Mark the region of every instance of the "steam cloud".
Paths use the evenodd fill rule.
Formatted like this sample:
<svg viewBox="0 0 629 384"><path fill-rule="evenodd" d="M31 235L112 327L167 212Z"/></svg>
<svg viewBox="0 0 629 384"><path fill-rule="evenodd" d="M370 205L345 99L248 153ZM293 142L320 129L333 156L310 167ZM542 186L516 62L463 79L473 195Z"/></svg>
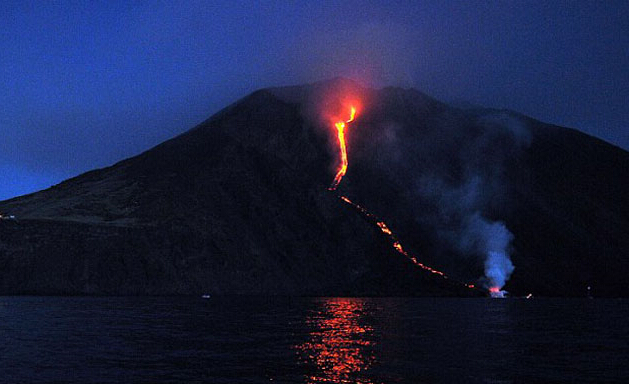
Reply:
<svg viewBox="0 0 629 384"><path fill-rule="evenodd" d="M488 280L489 287L493 287L502 288L510 276L514 269L514 267L510 259L509 252L510 244L514 237L503 222L497 221L493 222L483 217L479 212L475 212L473 215L467 218L467 222L460 239L460 245L466 251L472 251L485 256L484 266L485 276ZM475 249L470 249L472 245Z"/></svg>
<svg viewBox="0 0 629 384"><path fill-rule="evenodd" d="M429 169L424 170L416 185L422 205L432 207L426 211L418 213L419 221L436 232L436 237L441 243L442 248L449 249L459 256L458 261L472 259L482 260L485 277L480 281L488 288L501 289L510 277L515 268L510 258L514 236L509 230L504 222L497 219L501 211L497 206L508 205L504 180L506 162L513 157L513 153L530 143L530 134L524 124L518 119L506 113L494 113L478 119L464 140L465 144L461 146L451 142L457 138L456 123L449 132L447 127L438 130L440 137L426 137L428 155L433 161ZM438 153L448 147L453 148L463 148L455 156L456 161ZM445 141L445 145L433 151L434 144ZM434 164L435 157L448 164ZM452 168L460 170L458 175L453 176Z"/></svg>

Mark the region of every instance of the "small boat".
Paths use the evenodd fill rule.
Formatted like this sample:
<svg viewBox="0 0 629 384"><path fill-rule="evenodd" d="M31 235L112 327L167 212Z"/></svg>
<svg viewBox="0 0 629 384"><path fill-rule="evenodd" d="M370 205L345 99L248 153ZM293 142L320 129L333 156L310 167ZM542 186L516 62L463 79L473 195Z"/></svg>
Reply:
<svg viewBox="0 0 629 384"><path fill-rule="evenodd" d="M208 294L203 294L202 297L202 299L209 299L210 297L210 295Z"/></svg>

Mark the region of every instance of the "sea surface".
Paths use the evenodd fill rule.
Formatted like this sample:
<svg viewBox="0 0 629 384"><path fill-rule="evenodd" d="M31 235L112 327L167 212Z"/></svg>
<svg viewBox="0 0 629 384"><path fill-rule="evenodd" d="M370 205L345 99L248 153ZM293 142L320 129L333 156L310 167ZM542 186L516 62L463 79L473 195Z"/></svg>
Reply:
<svg viewBox="0 0 629 384"><path fill-rule="evenodd" d="M318 298L212 297L208 299L171 297L128 298L42 297L0 297L0 382L7 383L415 383L550 383L558 382L629 383L629 300L534 299Z"/></svg>

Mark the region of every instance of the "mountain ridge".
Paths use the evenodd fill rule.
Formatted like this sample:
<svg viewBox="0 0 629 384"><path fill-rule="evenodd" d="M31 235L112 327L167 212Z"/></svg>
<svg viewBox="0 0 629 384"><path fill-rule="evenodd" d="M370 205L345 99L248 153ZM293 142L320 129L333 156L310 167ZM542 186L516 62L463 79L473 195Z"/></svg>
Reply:
<svg viewBox="0 0 629 384"><path fill-rule="evenodd" d="M463 291L423 275L399 257L373 227L350 211L326 190L337 162L333 133L322 109L338 110L346 93L355 93L364 105L355 125L348 132L350 165L339 191L371 209L397 232L403 244L425 261L464 281L482 276L482 260L448 244L448 235L470 211L477 210L491 220L504 221L515 236L512 255L516 269L507 288L518 294L581 296L589 284L602 296L629 295L619 276L627 270L627 242L621 238L629 223L629 204L622 191L629 155L623 150L579 132L546 124L512 112L485 110L464 111L444 104L418 91L395 88L367 89L350 81L335 79L303 86L265 88L240 99L188 131L142 153L105 168L85 173L43 191L0 202L0 212L17 215L18 222L0 221L0 263L6 267L1 277L0 292L10 293L153 294L185 294L201 292L285 294L466 295ZM445 196L457 192L475 178L481 179L472 208L446 209L428 186ZM44 270L23 260L48 258L63 264L63 249L76 249L77 241L85 251L73 253L71 270L86 270L83 275L53 265ZM611 265L599 268L589 261L607 260L584 248L601 246ZM575 259L588 265L589 272L571 268L568 254L577 250ZM35 233L41 249L28 250L20 243ZM99 272L104 260L113 260L116 267L110 275ZM54 230L56 223L64 222L62 230L77 234L72 241ZM55 289L37 282L55 276ZM595 211L589 214L578 207L579 198ZM220 277L245 275L243 284ZM593 186L578 181L577 174L591 177ZM563 247L555 244L550 234L566 240ZM163 237L160 248L147 240ZM577 147L586 159L580 160L572 153ZM17 283L11 274L16 273L28 283ZM81 259L93 249L100 256ZM27 270L36 270L39 277L29 277ZM542 242L536 227L545 229ZM91 239L84 245L80 233ZM612 169L601 162L615 163Z"/></svg>

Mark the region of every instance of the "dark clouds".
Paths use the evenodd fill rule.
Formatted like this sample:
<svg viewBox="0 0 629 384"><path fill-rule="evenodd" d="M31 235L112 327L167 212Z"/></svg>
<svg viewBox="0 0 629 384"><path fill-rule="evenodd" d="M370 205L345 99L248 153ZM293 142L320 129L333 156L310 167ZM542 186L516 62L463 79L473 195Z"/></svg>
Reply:
<svg viewBox="0 0 629 384"><path fill-rule="evenodd" d="M626 2L513 2L495 3L473 2L345 2L304 3L196 2L175 5L166 3L62 2L6 2L0 11L0 179L0 199L28 192L89 169L104 166L141 151L193 126L238 97L261 87L306 82L339 75L349 76L377 85L389 84L415 87L444 100L461 99L484 105L514 109L545 121L575 127L629 149L629 73L629 7Z"/></svg>

